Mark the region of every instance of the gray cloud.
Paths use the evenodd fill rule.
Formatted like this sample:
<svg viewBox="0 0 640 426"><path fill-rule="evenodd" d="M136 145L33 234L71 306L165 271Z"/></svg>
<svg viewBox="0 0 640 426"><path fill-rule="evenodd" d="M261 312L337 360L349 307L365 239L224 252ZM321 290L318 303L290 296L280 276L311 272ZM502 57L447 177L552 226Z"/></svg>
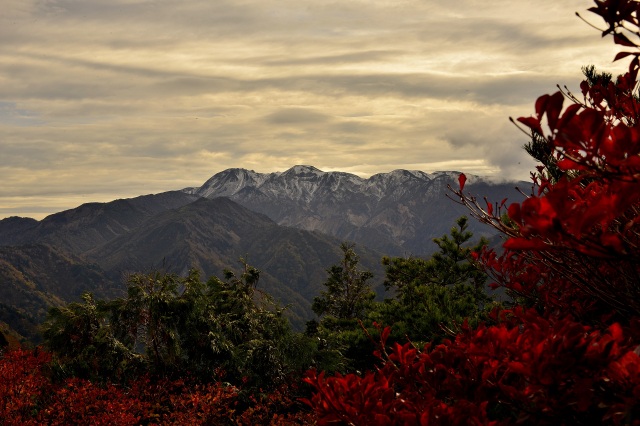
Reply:
<svg viewBox="0 0 640 426"><path fill-rule="evenodd" d="M448 168L484 174L526 179L532 164L521 148L524 136L507 121L509 116L530 115L537 96L555 91L556 83L578 86L581 66L591 64L616 73L610 62L615 53L610 41L601 41L598 33L573 16L591 5L583 0L525 2L464 0L456 2L405 0L384 1L354 0L331 2L316 0L269 2L254 0L190 0L5 0L0 20L0 100L0 215L21 214L38 216L89 201L99 201L202 184L211 175L227 167L247 167L263 172L286 169L295 164L312 164L323 169L349 171L365 175L401 168L431 170Z"/></svg>
<svg viewBox="0 0 640 426"><path fill-rule="evenodd" d="M313 124L321 123L325 123L330 119L327 115L313 110L301 108L285 108L268 115L265 119L267 123L279 125Z"/></svg>

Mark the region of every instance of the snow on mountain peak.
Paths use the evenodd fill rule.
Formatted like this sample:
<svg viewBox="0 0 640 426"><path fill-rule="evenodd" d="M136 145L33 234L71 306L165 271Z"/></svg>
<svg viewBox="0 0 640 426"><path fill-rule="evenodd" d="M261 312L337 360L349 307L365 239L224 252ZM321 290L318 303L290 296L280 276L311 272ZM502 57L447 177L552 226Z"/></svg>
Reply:
<svg viewBox="0 0 640 426"><path fill-rule="evenodd" d="M198 196L207 197L231 196L248 186L260 186L269 175L254 172L256 171L239 168L231 168L218 173L212 177L196 192Z"/></svg>
<svg viewBox="0 0 640 426"><path fill-rule="evenodd" d="M336 197L346 197L356 192L365 193L377 199L387 196L391 193L399 195L409 189L407 185L421 185L436 180L444 180L456 183L460 172L452 171L439 171L428 173L416 170L408 170L400 169L385 173L376 174L367 179L361 178L352 174L334 171L326 172L309 165L296 165L283 172L267 173L258 173L252 170L237 168L228 169L216 174L194 193L200 196L211 198L223 196L233 197L245 188L251 188L270 196L284 199L311 202L315 199L317 190L324 194L330 192ZM483 178L473 175L467 175L470 182L483 182Z"/></svg>
<svg viewBox="0 0 640 426"><path fill-rule="evenodd" d="M315 167L307 165L296 165L286 171L281 175L288 175L286 176L295 175L302 175L306 176L313 175L319 176L327 173L320 170Z"/></svg>

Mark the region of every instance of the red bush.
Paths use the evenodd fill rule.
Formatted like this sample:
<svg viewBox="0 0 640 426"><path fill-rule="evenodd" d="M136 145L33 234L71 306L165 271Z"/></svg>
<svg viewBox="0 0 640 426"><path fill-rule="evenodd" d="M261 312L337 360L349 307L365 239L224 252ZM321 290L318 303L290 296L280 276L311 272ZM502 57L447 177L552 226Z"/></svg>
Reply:
<svg viewBox="0 0 640 426"><path fill-rule="evenodd" d="M258 424L282 425L313 424L311 414L300 405L295 396L297 387L293 385L284 386L271 393L253 397L249 408L239 403L239 389L217 382L204 384L186 380L151 379L147 376L138 377L126 386L118 386L111 384L99 385L83 379L71 378L58 383L51 380L49 369L50 355L46 352L19 349L5 353L0 359L0 425L59 425L84 424L117 426L142 424L157 425L221 425L230 424L251 425Z"/></svg>
<svg viewBox="0 0 640 426"><path fill-rule="evenodd" d="M590 424L610 421L616 424L633 419L640 422L640 358L634 351L635 347L617 324L604 332L596 331L575 321L570 317L545 319L532 310L517 310L501 314L508 317L500 324L462 332L454 339L432 348L416 349L409 344L394 346L383 367L362 377L354 375L328 377L311 371L306 379L317 391L308 403L316 410L320 424L342 421L348 424L509 424L517 422L532 424Z"/></svg>
<svg viewBox="0 0 640 426"><path fill-rule="evenodd" d="M44 371L51 358L49 354L40 351L36 352L18 349L4 353L0 359L0 418L4 424L9 425L36 424L36 422L28 420L40 409L43 399L51 392L52 386Z"/></svg>

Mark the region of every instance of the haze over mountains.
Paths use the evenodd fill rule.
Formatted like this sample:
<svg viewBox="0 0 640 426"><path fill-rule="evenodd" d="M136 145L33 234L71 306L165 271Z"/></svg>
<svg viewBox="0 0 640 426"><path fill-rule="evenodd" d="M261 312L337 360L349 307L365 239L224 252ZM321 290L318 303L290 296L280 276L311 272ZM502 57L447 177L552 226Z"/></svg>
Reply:
<svg viewBox="0 0 640 426"><path fill-rule="evenodd" d="M382 273L379 259L384 255L426 255L435 249L431 239L448 233L456 218L465 213L465 209L446 197L448 184L457 185L458 172L429 173L401 170L375 175L367 179L340 172L324 172L310 166L296 166L284 172L263 174L243 169L229 169L215 175L200 187L103 203L88 203L73 209L51 215L41 221L25 218L8 218L0 221L0 322L7 323L23 335L33 338L36 324L40 322L49 306L77 300L82 291L92 291L97 297L112 297L124 291L126 274L136 272L148 272L159 267L182 275L192 268L200 269L204 277L220 275L225 268L238 269L241 257L262 271L259 286L284 304L290 304L292 321L299 327L314 316L309 306L326 278L326 269L340 260L339 244L344 241L356 242L363 267L375 271L377 288L381 293ZM466 190L478 196L498 200L507 197L514 201L521 198L513 183L494 183L476 176L469 176ZM476 234L489 235L489 230L471 221Z"/></svg>

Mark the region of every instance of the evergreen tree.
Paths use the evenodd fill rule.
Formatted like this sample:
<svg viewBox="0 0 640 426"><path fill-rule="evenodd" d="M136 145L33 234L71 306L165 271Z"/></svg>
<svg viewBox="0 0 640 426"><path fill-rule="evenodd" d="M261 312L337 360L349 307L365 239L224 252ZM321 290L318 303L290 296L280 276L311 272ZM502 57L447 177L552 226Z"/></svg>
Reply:
<svg viewBox="0 0 640 426"><path fill-rule="evenodd" d="M225 372L225 379L250 391L262 388L268 389L284 382L288 375L306 370L311 365L314 348L309 337L294 334L282 309L266 294L258 290L259 271L242 261L243 269L239 276L225 269L224 280L214 276L204 284L196 271L192 271L185 277L159 272L132 275L129 280L127 296L113 301L95 301L91 295L83 295L84 302L52 309L44 326L44 336L47 347L56 354L61 370L67 374L109 380L146 371L162 376L196 374L204 380L214 380L220 370Z"/></svg>
<svg viewBox="0 0 640 426"><path fill-rule="evenodd" d="M374 293L368 283L373 276L372 272L359 269L359 258L354 249L355 245L350 243L343 243L340 247L344 256L339 263L327 269L328 277L324 284L326 288L318 297L314 298L312 309L321 318L319 323L311 320L307 325L307 335L317 340L317 351L313 359L317 368L329 371L341 371L360 370L370 367L374 361L372 354L374 347L362 329L361 321L366 319L369 312L373 306Z"/></svg>
<svg viewBox="0 0 640 426"><path fill-rule="evenodd" d="M401 340L408 338L414 341L428 341L437 340L451 333L466 319L475 324L482 318L491 299L487 295L485 290L486 274L477 268L471 257L471 253L479 251L487 242L483 239L474 245L467 245L474 235L468 229L468 219L464 216L456 220L456 225L451 229L450 234L433 240L440 249L430 259L412 258L383 258L382 262L386 269L386 278L384 284L386 289L394 292L395 297L377 305L375 312L370 317L380 323L392 326L392 339Z"/></svg>
<svg viewBox="0 0 640 426"><path fill-rule="evenodd" d="M311 308L319 317L326 316L340 320L351 320L363 317L375 296L367 282L374 275L369 271L363 271L358 268L359 257L354 250L355 244L344 243L340 245L344 256L340 263L332 266L327 270L329 276L325 284L326 290L321 292L320 296L315 298Z"/></svg>
<svg viewBox="0 0 640 426"><path fill-rule="evenodd" d="M55 371L64 376L74 376L101 380L118 378L125 379L127 375L137 370L142 364L142 358L133 352L132 347L124 344L115 337L116 332L108 320L109 314L109 305L101 301L96 301L91 293L85 293L82 297L83 302L73 302L66 306L50 308L46 321L41 325L46 347L57 355L54 365L58 367Z"/></svg>

